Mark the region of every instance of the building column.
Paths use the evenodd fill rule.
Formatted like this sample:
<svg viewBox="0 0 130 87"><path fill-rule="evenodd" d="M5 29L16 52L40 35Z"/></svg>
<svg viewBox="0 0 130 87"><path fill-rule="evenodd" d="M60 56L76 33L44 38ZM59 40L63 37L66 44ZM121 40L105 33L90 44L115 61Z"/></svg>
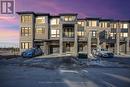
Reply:
<svg viewBox="0 0 130 87"><path fill-rule="evenodd" d="M89 31L88 36L88 56L91 55L91 31Z"/></svg>
<svg viewBox="0 0 130 87"><path fill-rule="evenodd" d="M48 49L47 42L44 42L44 55L47 55L48 53Z"/></svg>
<svg viewBox="0 0 130 87"><path fill-rule="evenodd" d="M88 46L88 35L89 30L87 28L87 22L85 20L84 24L85 22L84 26L85 24L84 28L85 32L85 40L87 43L86 43L84 52L87 53L88 53L88 48L87 50Z"/></svg>
<svg viewBox="0 0 130 87"><path fill-rule="evenodd" d="M62 55L63 51L63 33L62 24L60 24L60 39L59 43L60 47L59 46L60 51L60 55Z"/></svg>
<svg viewBox="0 0 130 87"><path fill-rule="evenodd" d="M130 54L130 53L129 46L130 48L129 41L129 37L127 37L126 49L126 53L129 54Z"/></svg>
<svg viewBox="0 0 130 87"><path fill-rule="evenodd" d="M100 31L98 29L97 34L97 47L101 46L100 45L99 35Z"/></svg>
<svg viewBox="0 0 130 87"><path fill-rule="evenodd" d="M77 31L77 24L75 24L75 37L74 41L75 39L74 44L74 50L75 54L73 55L77 56L78 54L78 44Z"/></svg>
<svg viewBox="0 0 130 87"><path fill-rule="evenodd" d="M116 54L119 55L120 53L120 38L118 37L120 37L119 24L118 25L116 32Z"/></svg>
<svg viewBox="0 0 130 87"><path fill-rule="evenodd" d="M116 44L116 54L119 55L120 53L120 47L119 44L120 46L119 34L120 33L117 33Z"/></svg>
<svg viewBox="0 0 130 87"><path fill-rule="evenodd" d="M106 48L106 42L103 42L102 46L105 50Z"/></svg>

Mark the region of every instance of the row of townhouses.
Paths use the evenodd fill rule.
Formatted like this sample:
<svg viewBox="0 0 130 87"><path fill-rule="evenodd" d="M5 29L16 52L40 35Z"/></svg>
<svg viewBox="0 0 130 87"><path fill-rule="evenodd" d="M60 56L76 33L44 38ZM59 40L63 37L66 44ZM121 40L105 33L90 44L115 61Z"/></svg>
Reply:
<svg viewBox="0 0 130 87"><path fill-rule="evenodd" d="M70 53L76 55L77 55L78 52L82 52L86 53L91 54L92 50L93 49L99 46L101 47L109 50L116 54L122 54L120 53L126 54L130 54L130 21L126 20L114 20L110 19L94 18L87 18L79 19L75 13L67 13L56 15L51 15L47 13L37 13L31 12L27 11L29 12L16 12L19 14L20 22L20 50L21 52L27 49L34 47L39 47L42 49L43 49L45 55L54 54L54 53L63 54Z"/></svg>

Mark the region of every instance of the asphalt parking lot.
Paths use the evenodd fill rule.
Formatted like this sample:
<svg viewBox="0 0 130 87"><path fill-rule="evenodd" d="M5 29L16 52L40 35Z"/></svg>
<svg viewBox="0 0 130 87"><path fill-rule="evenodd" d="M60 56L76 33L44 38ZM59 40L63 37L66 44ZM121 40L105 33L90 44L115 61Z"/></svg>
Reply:
<svg viewBox="0 0 130 87"><path fill-rule="evenodd" d="M30 58L30 59L18 57L19 58L5 59L1 59L0 62L0 83L1 81L0 87L45 87L129 87L130 83L130 67L128 67L130 63L130 59L125 58L121 59L120 58L102 59L102 61L101 62L97 61L93 61L85 62L82 63L83 60L79 62L75 61L73 58L69 59L68 58L64 59L60 58L45 58ZM88 64L84 65L86 62ZM112 65L110 66L107 65ZM127 68L126 66L127 64Z"/></svg>

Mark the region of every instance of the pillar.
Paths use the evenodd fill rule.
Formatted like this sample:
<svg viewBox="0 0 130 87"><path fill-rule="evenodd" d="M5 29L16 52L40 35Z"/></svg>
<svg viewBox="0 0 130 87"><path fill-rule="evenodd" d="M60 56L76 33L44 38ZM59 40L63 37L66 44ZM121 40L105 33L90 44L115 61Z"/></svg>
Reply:
<svg viewBox="0 0 130 87"><path fill-rule="evenodd" d="M60 24L60 39L59 43L60 47L59 50L60 48L60 55L62 55L63 51L63 33L62 24Z"/></svg>
<svg viewBox="0 0 130 87"><path fill-rule="evenodd" d="M97 34L97 47L101 46L100 45L99 35L100 31L98 29Z"/></svg>
<svg viewBox="0 0 130 87"><path fill-rule="evenodd" d="M48 55L48 49L47 42L44 42L44 55Z"/></svg>
<svg viewBox="0 0 130 87"><path fill-rule="evenodd" d="M120 33L119 29L120 31L119 27L119 23L116 31L116 54L119 55L120 53L120 37L119 39L120 35Z"/></svg>
<svg viewBox="0 0 130 87"><path fill-rule="evenodd" d="M74 28L75 28L74 32L75 30L75 34L74 45L74 53L75 51L74 55L77 56L78 54L78 44L77 31L77 25L76 23Z"/></svg>
<svg viewBox="0 0 130 87"><path fill-rule="evenodd" d="M92 54L91 53L91 30L88 34L88 55Z"/></svg>
<svg viewBox="0 0 130 87"><path fill-rule="evenodd" d="M126 49L126 53L129 54L130 54L130 50L129 49L130 47L129 42L129 38L127 38Z"/></svg>

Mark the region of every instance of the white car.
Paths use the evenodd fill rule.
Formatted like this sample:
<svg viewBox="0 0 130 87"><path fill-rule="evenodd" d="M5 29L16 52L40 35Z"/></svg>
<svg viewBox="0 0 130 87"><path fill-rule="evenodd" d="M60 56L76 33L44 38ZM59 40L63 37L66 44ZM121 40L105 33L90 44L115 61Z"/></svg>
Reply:
<svg viewBox="0 0 130 87"><path fill-rule="evenodd" d="M101 49L97 48L99 49L94 49L93 52L93 54L100 57L106 58L110 57L108 58L113 58L114 56L114 54L106 49L100 48Z"/></svg>

